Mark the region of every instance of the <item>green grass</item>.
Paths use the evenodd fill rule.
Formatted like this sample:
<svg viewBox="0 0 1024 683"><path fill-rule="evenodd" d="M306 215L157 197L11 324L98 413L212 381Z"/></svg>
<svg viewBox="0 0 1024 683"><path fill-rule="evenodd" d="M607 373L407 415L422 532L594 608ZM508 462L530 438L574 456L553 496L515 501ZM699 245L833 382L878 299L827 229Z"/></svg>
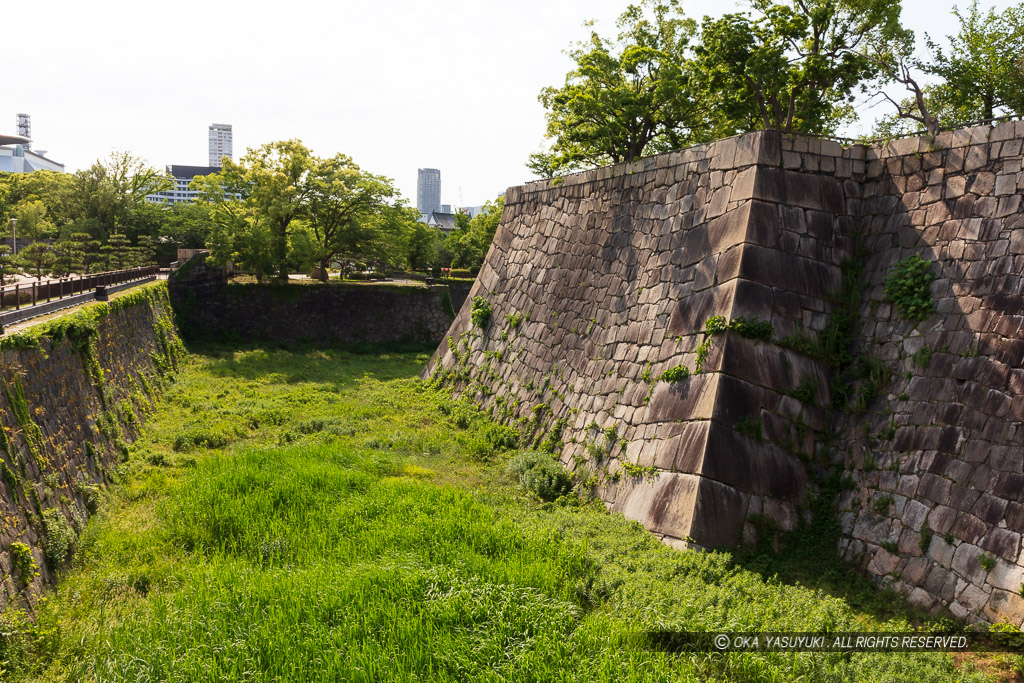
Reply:
<svg viewBox="0 0 1024 683"><path fill-rule="evenodd" d="M881 621L828 594L744 568L728 553L671 551L633 522L605 513L603 505L571 497L545 503L518 488L507 464L516 457L481 414L415 378L429 356L423 353L354 354L340 351L204 348L179 372L120 472L120 479L80 538L72 569L39 609L35 627L11 611L4 615L1 660L9 678L44 681L81 680L494 680L648 681L653 680L983 680L942 654L681 654L648 649L638 635L651 630L738 630L899 629L901 619Z"/></svg>

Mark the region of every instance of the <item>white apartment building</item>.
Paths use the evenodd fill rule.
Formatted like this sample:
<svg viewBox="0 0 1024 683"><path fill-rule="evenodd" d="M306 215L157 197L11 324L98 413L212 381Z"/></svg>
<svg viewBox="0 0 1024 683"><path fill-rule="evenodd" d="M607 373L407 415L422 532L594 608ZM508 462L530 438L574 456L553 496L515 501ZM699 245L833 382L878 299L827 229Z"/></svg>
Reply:
<svg viewBox="0 0 1024 683"><path fill-rule="evenodd" d="M227 157L233 160L232 131L232 126L229 124L220 124L214 123L209 126L209 166L214 167L218 167L222 165L222 157Z"/></svg>

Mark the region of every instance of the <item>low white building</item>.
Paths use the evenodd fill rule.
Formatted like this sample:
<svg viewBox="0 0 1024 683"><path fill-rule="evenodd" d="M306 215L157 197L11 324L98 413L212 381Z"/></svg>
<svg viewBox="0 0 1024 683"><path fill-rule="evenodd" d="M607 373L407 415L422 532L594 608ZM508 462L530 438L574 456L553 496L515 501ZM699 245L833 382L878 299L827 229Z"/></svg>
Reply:
<svg viewBox="0 0 1024 683"><path fill-rule="evenodd" d="M65 169L64 165L47 158L42 151L36 152L29 148L31 140L25 136L0 134L0 172L15 173L25 173L42 170L50 170L63 173Z"/></svg>
<svg viewBox="0 0 1024 683"><path fill-rule="evenodd" d="M218 173L222 170L220 166L202 166L168 165L165 172L173 179L174 184L171 189L146 196L147 201L155 203L162 203L171 205L183 202L194 202L199 193L189 188L190 183L196 178Z"/></svg>

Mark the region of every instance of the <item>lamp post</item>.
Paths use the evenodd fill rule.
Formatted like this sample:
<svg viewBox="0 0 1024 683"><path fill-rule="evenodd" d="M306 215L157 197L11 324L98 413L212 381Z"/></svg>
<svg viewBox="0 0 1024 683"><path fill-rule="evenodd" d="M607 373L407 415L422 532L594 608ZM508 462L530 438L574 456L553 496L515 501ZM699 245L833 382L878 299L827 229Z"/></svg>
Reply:
<svg viewBox="0 0 1024 683"><path fill-rule="evenodd" d="M16 226L17 218L11 218L10 221L12 229L13 243L13 255L16 256L17 254L16 231Z"/></svg>

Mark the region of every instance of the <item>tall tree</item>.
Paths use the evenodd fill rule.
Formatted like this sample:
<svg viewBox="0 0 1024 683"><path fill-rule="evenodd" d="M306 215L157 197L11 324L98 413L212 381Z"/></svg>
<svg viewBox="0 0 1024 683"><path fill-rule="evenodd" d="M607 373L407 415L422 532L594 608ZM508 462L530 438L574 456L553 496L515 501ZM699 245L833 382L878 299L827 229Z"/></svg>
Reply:
<svg viewBox="0 0 1024 683"><path fill-rule="evenodd" d="M91 234L87 232L74 232L71 236L71 240L78 245L82 267L82 273L86 273L97 272L102 269L103 261L100 250L101 244L99 240L93 238Z"/></svg>
<svg viewBox="0 0 1024 683"><path fill-rule="evenodd" d="M11 212L11 217L17 219L17 229L19 237L29 240L40 239L50 237L56 232L56 228L47 215L46 205L40 200L34 199L32 200L25 200L16 205Z"/></svg>
<svg viewBox="0 0 1024 683"><path fill-rule="evenodd" d="M642 156L678 147L702 136L705 117L702 108L692 95L685 67L689 43L695 32L696 22L684 17L678 0L643 0L638 4L630 5L617 21L619 32L615 39L607 40L594 31L587 42L578 44L567 52L576 64L561 88L549 87L542 90L539 99L547 110L547 135L552 142L550 151L532 155L527 165L535 173L546 176L587 166L634 160Z"/></svg>
<svg viewBox="0 0 1024 683"><path fill-rule="evenodd" d="M410 227L408 238L408 251L407 260L412 270L426 270L441 263L441 246L444 238L439 228L416 220Z"/></svg>
<svg viewBox="0 0 1024 683"><path fill-rule="evenodd" d="M17 275L22 272L18 260L13 256L11 247L7 245L0 245L0 286L4 285L14 280Z"/></svg>
<svg viewBox="0 0 1024 683"><path fill-rule="evenodd" d="M760 128L812 133L829 133L852 114L851 104L855 88L878 73L880 66L865 53L871 40L885 42L909 35L899 22L900 0L791 0L785 3L773 3L768 0L752 0L754 15L728 14L718 19L705 19L697 52L696 71L721 112L727 116L731 133Z"/></svg>
<svg viewBox="0 0 1024 683"><path fill-rule="evenodd" d="M305 215L318 247L317 259L321 275L325 280L328 267L337 258L360 260L389 260L395 256L392 245L404 242L402 216L390 214L392 209L401 209L400 204L393 204L398 193L389 179L362 171L348 156L340 155L315 162L307 180Z"/></svg>
<svg viewBox="0 0 1024 683"><path fill-rule="evenodd" d="M504 196L500 196L493 202L485 203L483 212L462 222L447 238L446 247L451 256L450 264L454 267L472 267L482 265L499 224L504 205Z"/></svg>
<svg viewBox="0 0 1024 683"><path fill-rule="evenodd" d="M190 186L198 191L197 203L205 207L211 220L211 228L206 240L206 245L210 250L209 262L215 265L233 264L252 273L260 283L277 269L274 254L274 236L270 224L259 212L257 202L248 200L248 186L241 182L244 174L233 162L227 172L195 178Z"/></svg>
<svg viewBox="0 0 1024 683"><path fill-rule="evenodd" d="M272 256L278 279L284 282L288 280L288 235L291 222L302 214L308 186L306 179L313 165L313 155L300 141L294 139L269 143L247 153L238 164L226 159L221 174L227 187L237 192L243 202L253 208L258 219L265 222L270 231Z"/></svg>
<svg viewBox="0 0 1024 683"><path fill-rule="evenodd" d="M82 218L95 219L94 225L101 231L92 237L102 240L115 231L122 234L132 227L133 218L136 213L152 210L145 201L145 196L170 188L172 181L167 175L149 166L143 161L127 152L113 152L106 159L97 161L88 169L76 173L72 200L77 215Z"/></svg>
<svg viewBox="0 0 1024 683"><path fill-rule="evenodd" d="M1024 3L1009 7L999 14L992 8L983 14L974 0L965 15L955 6L953 12L961 27L956 36L947 36L949 47L945 49L929 37L927 41L933 61L924 69L944 79L931 93L932 106L949 125L981 119L991 119L1001 114L1024 114Z"/></svg>
<svg viewBox="0 0 1024 683"><path fill-rule="evenodd" d="M117 270L129 267L134 264L134 257L130 243L125 235L118 233L113 233L109 237L106 243L101 246L100 250L105 262L105 267L109 270Z"/></svg>

